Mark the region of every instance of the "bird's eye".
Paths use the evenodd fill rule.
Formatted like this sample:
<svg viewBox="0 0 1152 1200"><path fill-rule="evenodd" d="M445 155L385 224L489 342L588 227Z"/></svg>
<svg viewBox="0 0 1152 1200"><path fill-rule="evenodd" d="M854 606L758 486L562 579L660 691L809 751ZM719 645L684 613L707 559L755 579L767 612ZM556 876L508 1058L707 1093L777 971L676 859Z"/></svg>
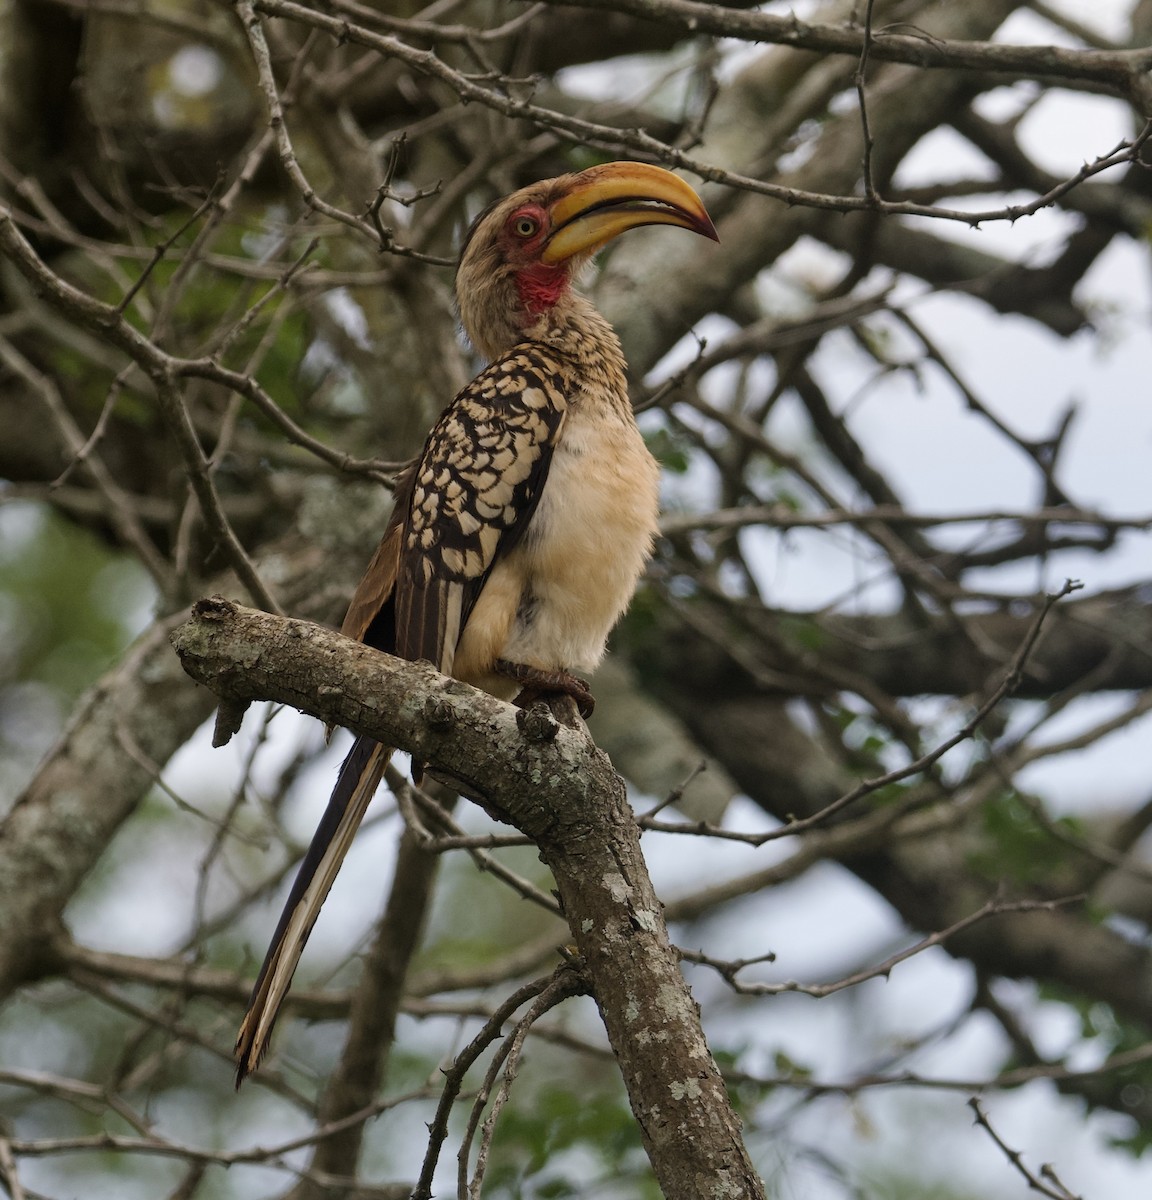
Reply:
<svg viewBox="0 0 1152 1200"><path fill-rule="evenodd" d="M535 236L539 230L540 226L538 221L534 218L526 215L521 215L514 220L513 227L514 231L517 236L524 239L528 239Z"/></svg>

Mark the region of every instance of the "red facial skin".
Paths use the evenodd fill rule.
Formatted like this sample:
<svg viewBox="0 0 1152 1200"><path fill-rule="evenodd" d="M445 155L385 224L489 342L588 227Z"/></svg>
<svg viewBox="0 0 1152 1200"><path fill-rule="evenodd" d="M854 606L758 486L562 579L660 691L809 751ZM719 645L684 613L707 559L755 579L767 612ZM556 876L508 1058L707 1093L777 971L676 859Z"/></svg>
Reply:
<svg viewBox="0 0 1152 1200"><path fill-rule="evenodd" d="M508 261L513 264L524 264L516 272L515 278L520 300L527 313L534 316L554 306L567 289L570 279L566 263L546 264L539 261L539 255L552 232L548 211L539 205L530 204L517 209L506 221L503 237L504 249Z"/></svg>
<svg viewBox="0 0 1152 1200"><path fill-rule="evenodd" d="M548 265L539 263L519 271L517 278L517 286L521 300L526 310L532 315L536 315L554 306L569 286L569 276L565 264Z"/></svg>

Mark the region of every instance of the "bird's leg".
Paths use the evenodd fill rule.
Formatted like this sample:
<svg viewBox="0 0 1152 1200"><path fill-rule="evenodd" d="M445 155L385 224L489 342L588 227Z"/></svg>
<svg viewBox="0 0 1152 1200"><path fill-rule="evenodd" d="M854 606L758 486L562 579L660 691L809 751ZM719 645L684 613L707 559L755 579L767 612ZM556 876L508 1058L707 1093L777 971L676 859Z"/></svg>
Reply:
<svg viewBox="0 0 1152 1200"><path fill-rule="evenodd" d="M537 700L549 694L561 693L570 696L575 702L582 718L587 719L591 716L595 706L595 701L587 682L563 670L549 670L498 658L495 664L495 671L520 683L522 687L514 702L518 707L525 708Z"/></svg>

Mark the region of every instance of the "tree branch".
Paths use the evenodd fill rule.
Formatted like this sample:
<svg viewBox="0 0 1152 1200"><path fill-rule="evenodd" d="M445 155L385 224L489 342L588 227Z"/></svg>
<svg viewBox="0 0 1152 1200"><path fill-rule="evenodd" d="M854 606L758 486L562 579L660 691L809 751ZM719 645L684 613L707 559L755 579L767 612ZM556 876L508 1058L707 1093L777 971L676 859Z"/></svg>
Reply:
<svg viewBox="0 0 1152 1200"><path fill-rule="evenodd" d="M264 698L285 703L407 751L533 839L554 875L565 913L613 1047L654 1172L668 1200L695 1200L706 1190L754 1199L765 1194L742 1143L739 1124L703 1035L698 1011L682 975L640 850L639 835L620 777L583 731L564 727L538 705L525 713L435 671L429 664L403 662L310 623L275 618L218 597L197 603L191 618L171 638L186 671L233 707Z"/></svg>
<svg viewBox="0 0 1152 1200"><path fill-rule="evenodd" d="M781 16L756 11L740 12L729 7L692 0L558 0L575 7L628 14L685 28L697 35L706 33L821 52L860 56L867 41L870 57L927 68L1003 73L1051 82L1058 79L1069 85L1124 96L1135 93L1139 75L1152 66L1152 49L1114 50L1070 48L1051 45L1025 46L986 41L947 40L927 35L921 31L897 32L882 28L868 32L858 25L833 25L803 22L793 15Z"/></svg>
<svg viewBox="0 0 1152 1200"><path fill-rule="evenodd" d="M0 910L6 915L0 930L0 996L5 996L22 982L42 975L57 965L53 951L63 910L123 821L133 812L153 780L146 762L166 762L172 746L184 743L209 713L206 696L189 696L179 686L179 676L166 642L170 621L156 624L86 696L58 745L0 826ZM176 687L182 693L179 706L166 702Z"/></svg>

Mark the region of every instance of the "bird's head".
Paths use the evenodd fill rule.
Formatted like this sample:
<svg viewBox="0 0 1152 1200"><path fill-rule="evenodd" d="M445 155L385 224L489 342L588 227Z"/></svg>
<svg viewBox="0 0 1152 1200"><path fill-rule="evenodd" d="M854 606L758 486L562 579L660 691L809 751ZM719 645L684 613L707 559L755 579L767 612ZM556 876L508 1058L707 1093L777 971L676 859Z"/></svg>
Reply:
<svg viewBox="0 0 1152 1200"><path fill-rule="evenodd" d="M475 347L491 360L525 337L541 320L562 312L571 299L570 283L597 250L628 229L655 224L674 225L717 240L717 233L699 197L690 186L667 170L642 163L614 162L533 184L493 204L475 220L467 235L456 274L456 295L462 326Z"/></svg>

